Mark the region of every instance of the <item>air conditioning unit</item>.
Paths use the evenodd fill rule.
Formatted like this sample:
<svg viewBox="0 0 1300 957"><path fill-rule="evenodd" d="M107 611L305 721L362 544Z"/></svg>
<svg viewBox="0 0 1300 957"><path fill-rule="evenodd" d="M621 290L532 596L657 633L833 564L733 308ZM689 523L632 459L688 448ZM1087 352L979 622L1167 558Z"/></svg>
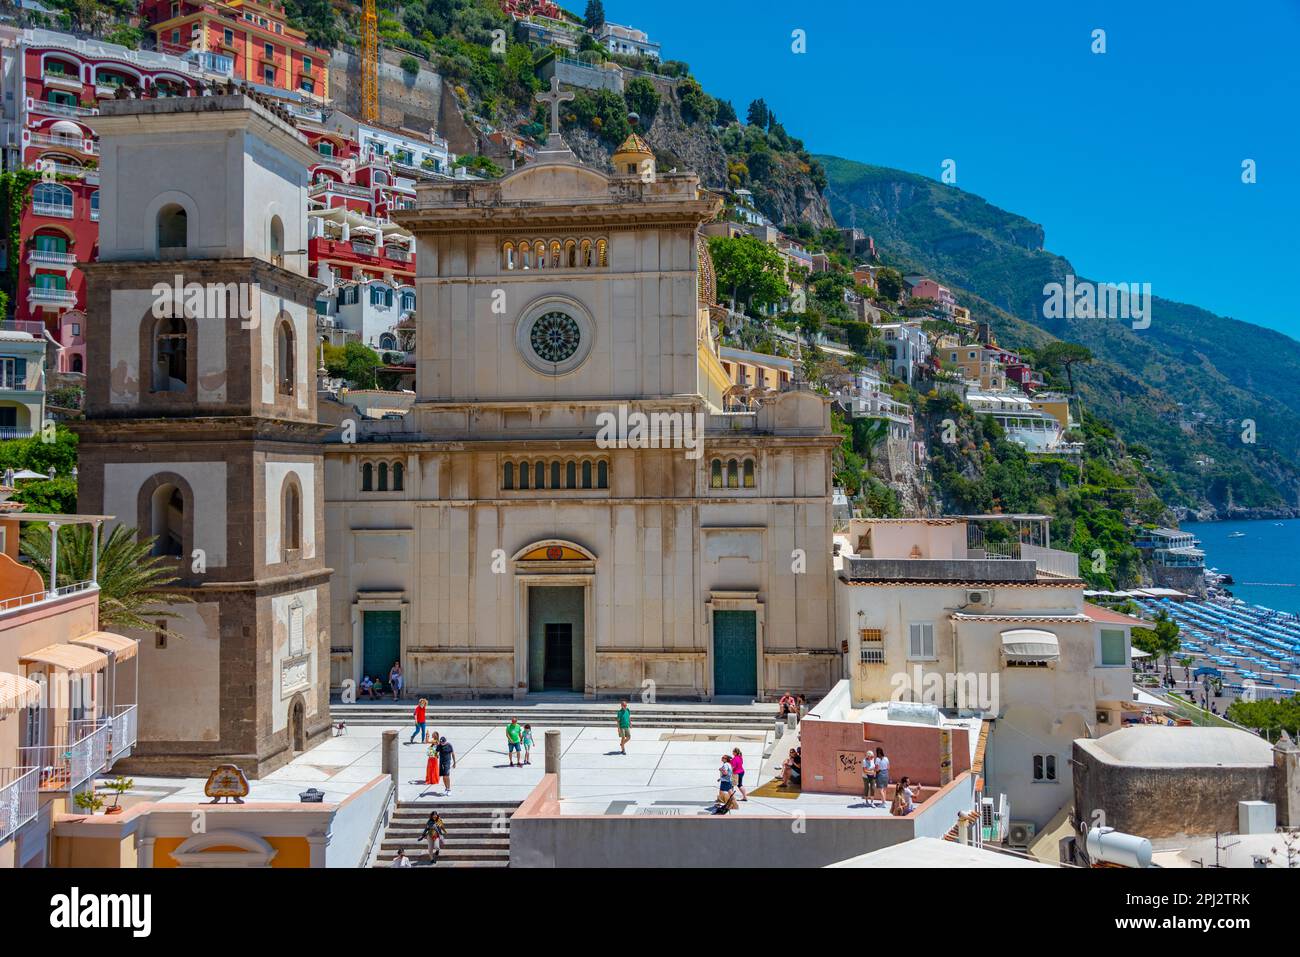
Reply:
<svg viewBox="0 0 1300 957"><path fill-rule="evenodd" d="M995 803L992 798L984 797L981 803L981 827L991 829L995 826L996 820Z"/></svg>
<svg viewBox="0 0 1300 957"><path fill-rule="evenodd" d="M988 589L970 589L965 592L965 597L966 605L978 609L987 608L993 606L993 592Z"/></svg>
<svg viewBox="0 0 1300 957"><path fill-rule="evenodd" d="M1110 724L1110 712L1106 710L1097 710L1096 715L1096 720L1098 724Z"/></svg>
<svg viewBox="0 0 1300 957"><path fill-rule="evenodd" d="M1034 838L1036 828L1034 823L1026 821L1012 821L1009 826L1007 840L1008 846L1022 849L1027 848Z"/></svg>

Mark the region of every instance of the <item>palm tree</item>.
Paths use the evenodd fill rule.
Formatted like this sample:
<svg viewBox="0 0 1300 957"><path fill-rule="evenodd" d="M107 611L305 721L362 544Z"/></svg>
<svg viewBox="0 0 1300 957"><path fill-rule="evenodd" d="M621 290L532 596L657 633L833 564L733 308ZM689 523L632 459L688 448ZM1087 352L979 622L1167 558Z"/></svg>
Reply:
<svg viewBox="0 0 1300 957"><path fill-rule="evenodd" d="M187 595L167 590L179 577L169 559L151 554L155 539L138 540L136 530L118 525L100 542L98 572L100 625L124 629L158 631L158 619L168 620L180 617L163 606L190 603L194 600ZM90 525L78 525L60 532L57 585L88 581L92 576L94 535ZM25 529L21 541L22 554L45 579L49 579L50 531L41 525L33 525Z"/></svg>
<svg viewBox="0 0 1300 957"><path fill-rule="evenodd" d="M872 471L874 467L874 449L889 436L889 420L877 418L854 419L854 427L855 439L861 442L860 453L866 461L867 471Z"/></svg>

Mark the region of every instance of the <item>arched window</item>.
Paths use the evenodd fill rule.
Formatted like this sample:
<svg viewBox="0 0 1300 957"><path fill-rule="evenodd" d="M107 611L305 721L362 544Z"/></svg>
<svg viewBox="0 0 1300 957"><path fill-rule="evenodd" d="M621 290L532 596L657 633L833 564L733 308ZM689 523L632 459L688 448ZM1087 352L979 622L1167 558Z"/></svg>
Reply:
<svg viewBox="0 0 1300 957"><path fill-rule="evenodd" d="M603 267L607 266L607 244L606 240L602 239L597 241L597 261L599 266Z"/></svg>
<svg viewBox="0 0 1300 957"><path fill-rule="evenodd" d="M393 491L404 491L404 468L401 462L393 463L392 470L392 481Z"/></svg>
<svg viewBox="0 0 1300 957"><path fill-rule="evenodd" d="M743 464L743 487L748 488L755 488L755 460L746 458Z"/></svg>
<svg viewBox="0 0 1300 957"><path fill-rule="evenodd" d="M561 246L560 241L556 240L551 242L550 248L551 260L551 266L558 269L561 265Z"/></svg>
<svg viewBox="0 0 1300 957"><path fill-rule="evenodd" d="M373 491L373 475L374 469L372 463L367 462L362 465L362 481L361 490L365 492Z"/></svg>
<svg viewBox="0 0 1300 957"><path fill-rule="evenodd" d="M519 464L519 490L527 490L529 487L530 469L529 465L526 461Z"/></svg>
<svg viewBox="0 0 1300 957"><path fill-rule="evenodd" d="M277 214L271 218L270 227L270 240L269 244L270 258L273 265L284 267L284 231L283 222Z"/></svg>
<svg viewBox="0 0 1300 957"><path fill-rule="evenodd" d="M100 205L100 191L96 190L91 193L89 198L90 202L91 218L96 221L99 219Z"/></svg>
<svg viewBox="0 0 1300 957"><path fill-rule="evenodd" d="M522 264L522 268L526 270L530 269L532 264L531 251L531 245L527 242L521 242L519 249L519 253Z"/></svg>
<svg viewBox="0 0 1300 957"><path fill-rule="evenodd" d="M283 520L284 524L283 541L285 552L284 561L294 557L291 553L298 552L302 547L302 510L301 495L296 481L286 481L286 486L283 505L284 513Z"/></svg>
<svg viewBox="0 0 1300 957"><path fill-rule="evenodd" d="M608 489L608 463L602 460L597 463L597 489Z"/></svg>
<svg viewBox="0 0 1300 957"><path fill-rule="evenodd" d="M550 488L555 489L561 488L561 463L557 460L550 463Z"/></svg>
<svg viewBox="0 0 1300 957"><path fill-rule="evenodd" d="M157 319L153 337L153 392L185 392L188 387L188 329L184 319L177 317Z"/></svg>
<svg viewBox="0 0 1300 957"><path fill-rule="evenodd" d="M582 488L587 489L592 488L592 464L590 460L585 460L582 464Z"/></svg>
<svg viewBox="0 0 1300 957"><path fill-rule="evenodd" d="M176 204L169 204L162 207L157 214L157 242L159 249L186 249L188 244L188 231L187 214L184 208Z"/></svg>
<svg viewBox="0 0 1300 957"><path fill-rule="evenodd" d="M727 488L739 488L739 466L736 459L729 459L727 466Z"/></svg>
<svg viewBox="0 0 1300 957"><path fill-rule="evenodd" d="M515 257L515 249L514 244L510 242L506 242L503 246L502 267L506 270L513 270L516 268Z"/></svg>
<svg viewBox="0 0 1300 957"><path fill-rule="evenodd" d="M540 490L545 488L545 466L543 462L537 461L534 466L534 488Z"/></svg>
<svg viewBox="0 0 1300 957"><path fill-rule="evenodd" d="M74 354L71 356L70 371L74 373L83 373L83 362L80 354Z"/></svg>
<svg viewBox="0 0 1300 957"><path fill-rule="evenodd" d="M71 190L67 187L57 183L41 182L33 189L34 212L41 215L52 215L67 218L73 215L73 195Z"/></svg>
<svg viewBox="0 0 1300 957"><path fill-rule="evenodd" d="M294 395L296 374L294 339L292 326L289 320L285 319L277 324L275 350L275 371L278 391L280 395L290 396Z"/></svg>
<svg viewBox="0 0 1300 957"><path fill-rule="evenodd" d="M566 465L566 478L565 487L569 489L573 489L577 487L576 476L576 462L570 460Z"/></svg>
<svg viewBox="0 0 1300 957"><path fill-rule="evenodd" d="M592 266L592 252L593 250L591 241L587 239L582 239L580 246L580 262L583 267L588 267Z"/></svg>
<svg viewBox="0 0 1300 957"><path fill-rule="evenodd" d="M547 243L543 240L538 240L533 244L536 251L536 264L538 269L542 269L547 268L548 264L547 257Z"/></svg>
<svg viewBox="0 0 1300 957"><path fill-rule="evenodd" d="M711 464L710 481L710 488L719 489L723 487L723 468L721 459L714 459Z"/></svg>
<svg viewBox="0 0 1300 957"><path fill-rule="evenodd" d="M577 265L577 245L575 241L571 239L566 241L565 246L565 260L568 268L575 268Z"/></svg>
<svg viewBox="0 0 1300 957"><path fill-rule="evenodd" d="M154 538L152 552L153 556L179 557L184 554L184 531L185 503L181 490L174 484L164 484L155 490L151 497L151 525L149 532Z"/></svg>
<svg viewBox="0 0 1300 957"><path fill-rule="evenodd" d="M513 490L514 486L514 464L511 462L505 462L503 468L503 489L508 490Z"/></svg>
<svg viewBox="0 0 1300 957"><path fill-rule="evenodd" d="M379 344L381 349L386 349L390 350L396 348L396 338L390 333L385 333L380 336Z"/></svg>
<svg viewBox="0 0 1300 957"><path fill-rule="evenodd" d="M389 490L389 467L387 462L380 462L377 469L378 481L377 490L383 492Z"/></svg>

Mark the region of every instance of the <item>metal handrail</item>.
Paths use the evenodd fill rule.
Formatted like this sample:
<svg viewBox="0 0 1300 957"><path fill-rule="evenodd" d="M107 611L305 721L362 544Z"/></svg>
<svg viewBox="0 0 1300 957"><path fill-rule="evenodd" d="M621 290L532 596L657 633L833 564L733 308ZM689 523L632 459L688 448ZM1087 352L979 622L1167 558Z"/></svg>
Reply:
<svg viewBox="0 0 1300 957"><path fill-rule="evenodd" d="M36 817L39 810L38 787L38 769L34 767L19 767L15 768L0 768L0 843L12 836L17 830Z"/></svg>

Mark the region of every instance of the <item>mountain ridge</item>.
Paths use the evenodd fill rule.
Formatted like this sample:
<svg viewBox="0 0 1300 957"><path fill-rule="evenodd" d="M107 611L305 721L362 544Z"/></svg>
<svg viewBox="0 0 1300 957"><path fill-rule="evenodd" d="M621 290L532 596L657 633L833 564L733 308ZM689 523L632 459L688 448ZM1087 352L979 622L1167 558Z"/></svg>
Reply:
<svg viewBox="0 0 1300 957"><path fill-rule="evenodd" d="M1055 337L1089 346L1097 360L1075 373L1088 406L1113 422L1128 442L1150 447L1171 505L1202 518L1240 514L1244 509L1283 515L1300 507L1300 430L1293 425L1300 413L1300 344L1280 332L1153 295L1150 327L1136 330L1121 320L1044 317L1044 285L1076 275L1067 257L1045 249L1044 227L977 196L917 174L828 155L816 155L828 179L827 195L837 223L853 222L874 237L885 262L932 275L951 287L976 318L987 320L1005 345L1032 349Z"/></svg>

